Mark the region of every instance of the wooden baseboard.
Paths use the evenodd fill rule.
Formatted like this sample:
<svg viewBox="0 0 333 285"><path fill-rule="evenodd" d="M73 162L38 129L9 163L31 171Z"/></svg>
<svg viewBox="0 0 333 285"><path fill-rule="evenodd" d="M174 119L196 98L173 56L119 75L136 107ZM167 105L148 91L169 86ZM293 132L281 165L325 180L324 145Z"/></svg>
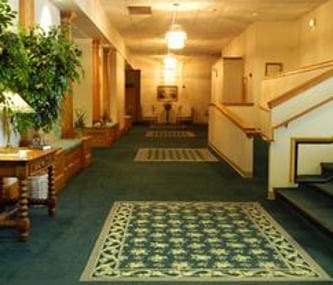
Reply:
<svg viewBox="0 0 333 285"><path fill-rule="evenodd" d="M235 170L244 178L252 178L253 176L253 172L246 172L244 171L238 166L229 159L222 153L215 148L211 143L209 143L209 147L219 156L224 160Z"/></svg>

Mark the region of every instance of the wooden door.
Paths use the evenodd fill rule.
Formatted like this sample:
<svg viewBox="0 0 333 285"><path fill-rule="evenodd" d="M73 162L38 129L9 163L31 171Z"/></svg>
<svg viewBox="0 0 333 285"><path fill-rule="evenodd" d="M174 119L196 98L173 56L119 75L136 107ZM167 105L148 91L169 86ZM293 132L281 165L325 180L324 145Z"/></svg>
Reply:
<svg viewBox="0 0 333 285"><path fill-rule="evenodd" d="M126 73L126 87L125 108L126 114L131 116L132 120L134 123L139 121L141 116L140 97L140 70L127 70Z"/></svg>
<svg viewBox="0 0 333 285"><path fill-rule="evenodd" d="M223 83L222 96L223 98L222 103L244 103L246 100L244 86L244 60L241 58L223 58Z"/></svg>

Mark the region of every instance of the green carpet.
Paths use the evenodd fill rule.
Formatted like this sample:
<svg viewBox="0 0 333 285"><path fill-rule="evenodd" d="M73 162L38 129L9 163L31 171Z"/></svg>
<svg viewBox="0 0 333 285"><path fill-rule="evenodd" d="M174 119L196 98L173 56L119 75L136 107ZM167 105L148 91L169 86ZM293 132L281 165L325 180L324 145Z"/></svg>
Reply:
<svg viewBox="0 0 333 285"><path fill-rule="evenodd" d="M222 159L217 163L169 162L139 163L132 160L139 148L207 148L207 127L193 125L186 129L196 133L194 138L153 139L145 137L146 131L151 127L135 125L110 148L97 148L93 150L93 162L91 166L69 181L66 186L59 194L56 215L50 218L45 207L30 208L31 226L30 238L27 243L17 242L17 230L4 228L0 230L0 285L89 285L105 284L122 285L207 285L207 281L174 281L158 282L144 281L141 277L134 281L114 281L110 282L78 281L87 263L111 206L118 201L211 201L240 202L257 201L327 273L333 276L333 238L314 227L307 219L293 211L285 204L278 200L273 201L267 200L267 160L268 154L267 143L259 137L255 137L255 176L245 180ZM273 281L273 285L332 285L333 281L321 281ZM237 281L223 282L223 285L261 285L271 284L269 275L265 281ZM216 285L222 283L217 281L208 283ZM279 163L286 163L283 159Z"/></svg>
<svg viewBox="0 0 333 285"><path fill-rule="evenodd" d="M195 133L191 132L193 131L177 130L171 130L166 131L164 130L161 130L157 131L147 131L145 135L146 137L155 138L190 138L195 137Z"/></svg>
<svg viewBox="0 0 333 285"><path fill-rule="evenodd" d="M134 159L136 161L171 161L194 162L199 162L204 161L213 162L217 162L218 160L208 149L204 148L140 148L137 153Z"/></svg>
<svg viewBox="0 0 333 285"><path fill-rule="evenodd" d="M110 212L87 265L81 277L81 281L116 281L123 280L170 281L174 280L181 281L263 281L268 279L272 281L323 280L330 280L329 276L310 257L279 225L258 203L208 202L116 202Z"/></svg>

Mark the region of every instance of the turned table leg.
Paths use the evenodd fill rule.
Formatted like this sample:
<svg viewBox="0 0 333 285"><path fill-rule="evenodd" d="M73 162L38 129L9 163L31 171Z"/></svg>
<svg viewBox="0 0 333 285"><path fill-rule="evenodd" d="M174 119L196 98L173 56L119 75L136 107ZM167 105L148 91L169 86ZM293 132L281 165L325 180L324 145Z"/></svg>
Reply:
<svg viewBox="0 0 333 285"><path fill-rule="evenodd" d="M54 216L55 214L56 204L57 200L56 195L54 177L55 172L55 168L53 165L48 168L48 210L49 216Z"/></svg>
<svg viewBox="0 0 333 285"><path fill-rule="evenodd" d="M2 177L0 177L0 214L3 209L4 207L4 182Z"/></svg>
<svg viewBox="0 0 333 285"><path fill-rule="evenodd" d="M28 208L28 193L27 180L25 179L20 179L19 182L20 191L19 192L18 213L17 229L19 233L19 237L20 241L27 241L28 239L30 226L30 222Z"/></svg>

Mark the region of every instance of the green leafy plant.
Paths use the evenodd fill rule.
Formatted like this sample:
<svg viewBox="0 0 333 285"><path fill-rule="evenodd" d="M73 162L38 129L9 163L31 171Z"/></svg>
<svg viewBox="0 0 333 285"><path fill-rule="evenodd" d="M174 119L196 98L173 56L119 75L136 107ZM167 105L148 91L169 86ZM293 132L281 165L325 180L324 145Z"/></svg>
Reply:
<svg viewBox="0 0 333 285"><path fill-rule="evenodd" d="M4 102L4 92L7 91L17 93L34 109L35 113L31 114L11 114L11 109L5 108L5 112L11 115L15 124L15 129L22 131L32 127L37 130L50 131L54 124L59 124L59 118L63 108L63 103L66 97L71 91L72 83L79 81L84 73L81 64L81 52L77 45L73 41L68 39L68 28L64 26L53 26L47 33L37 26L27 30L20 30L17 32L8 29L13 26L12 21L16 16L16 12L12 10L7 0L0 0L0 103Z"/></svg>
<svg viewBox="0 0 333 285"><path fill-rule="evenodd" d="M5 29L6 29L12 24L12 20L15 18L17 13L11 9L10 4L9 6L8 0L0 0L0 34L2 34Z"/></svg>
<svg viewBox="0 0 333 285"><path fill-rule="evenodd" d="M0 0L0 79L0 102L4 101L3 91L9 91L16 92L27 86L28 78L28 71L29 67L27 54L25 50L21 39L20 35L8 29L12 24L12 20L16 17L16 12L12 11L8 1Z"/></svg>
<svg viewBox="0 0 333 285"><path fill-rule="evenodd" d="M49 132L52 128L53 124L58 122L59 115L61 114L62 106L65 98L71 90L73 82L78 82L83 74L81 63L81 52L76 44L72 41L68 39L67 34L68 31L66 27L58 27L54 26L47 32L43 31L40 27L36 26L26 31L21 31L20 36L24 47L27 53L29 65L28 74L29 79L27 87L20 90L21 95L30 106L34 108L35 112L32 116L33 127L37 130L41 129L45 132Z"/></svg>
<svg viewBox="0 0 333 285"><path fill-rule="evenodd" d="M0 95L1 115L3 128L3 132L6 138L6 145L9 146L10 140L10 135L12 130L17 131L17 118L21 117L22 125L29 126L29 120L24 120L21 113L19 112L12 110L12 105L10 100L5 95L5 93L17 93L21 90L27 87L29 66L28 57L19 34L10 29L13 25L12 22L17 13L11 10L11 8L7 0L0 0Z"/></svg>

